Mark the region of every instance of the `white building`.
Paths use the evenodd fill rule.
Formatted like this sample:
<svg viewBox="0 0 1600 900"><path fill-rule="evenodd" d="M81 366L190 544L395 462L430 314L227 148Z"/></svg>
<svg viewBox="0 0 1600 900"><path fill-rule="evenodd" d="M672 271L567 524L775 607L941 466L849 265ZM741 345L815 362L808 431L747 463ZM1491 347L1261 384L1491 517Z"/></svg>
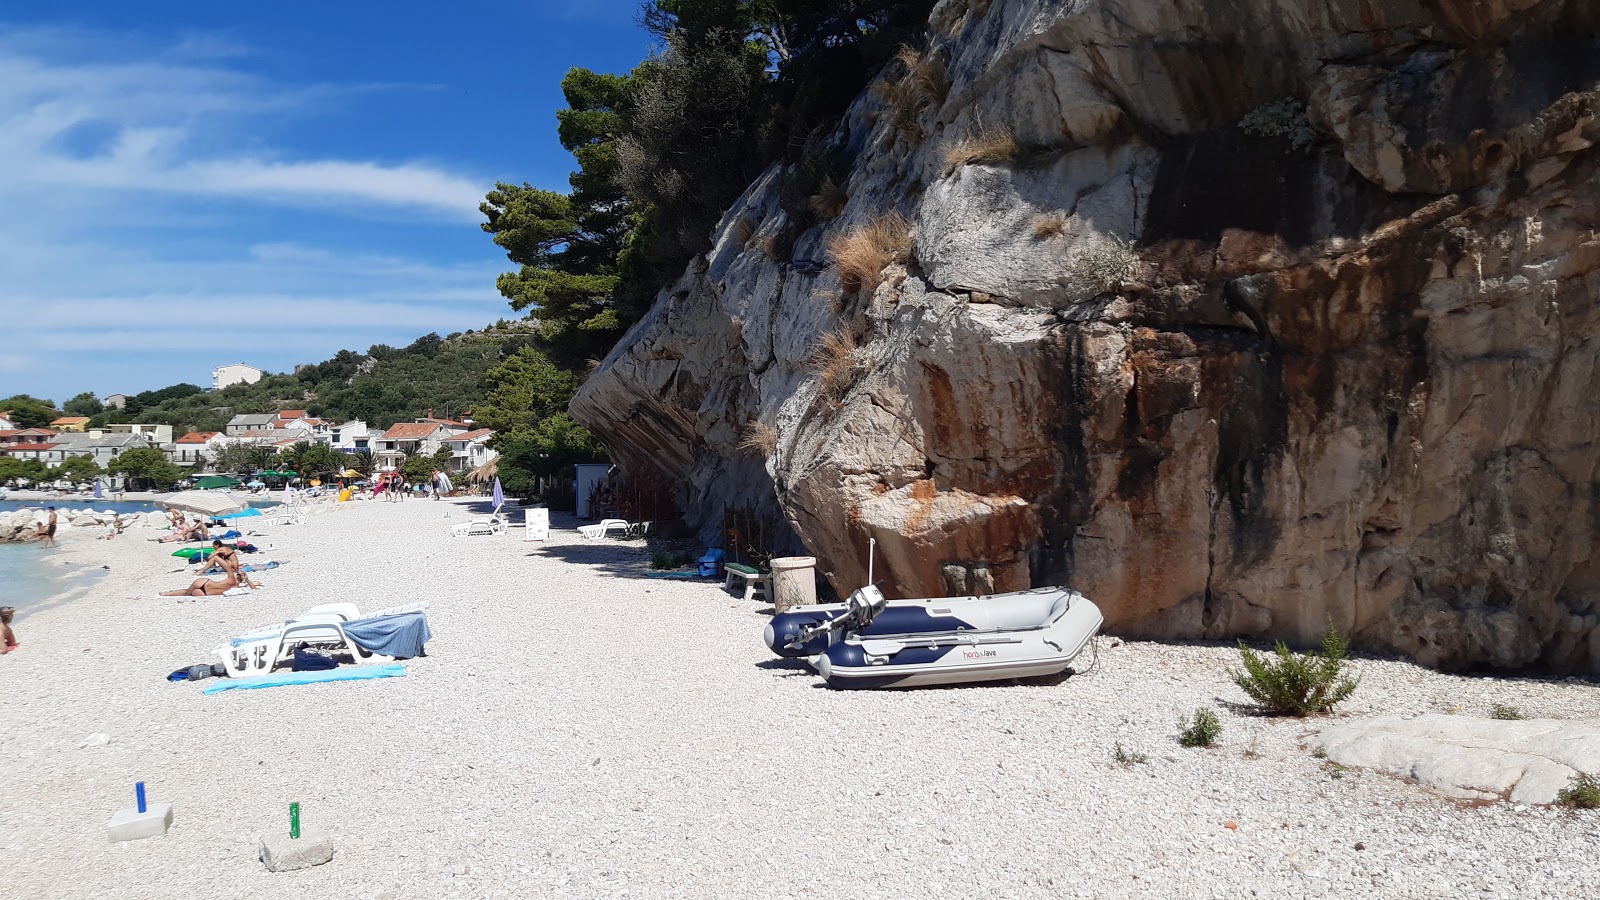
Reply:
<svg viewBox="0 0 1600 900"><path fill-rule="evenodd" d="M377 467L381 470L398 469L409 455L420 455L432 456L451 433L438 423L425 422L421 423L399 423L371 440L371 448L375 455Z"/></svg>
<svg viewBox="0 0 1600 900"><path fill-rule="evenodd" d="M487 442L495 433L489 429L479 429L473 431L452 435L445 439L451 449L450 473L455 474L469 472L498 457L498 452L487 446Z"/></svg>
<svg viewBox="0 0 1600 900"><path fill-rule="evenodd" d="M120 410L125 409L127 400L129 399L128 395L117 393L106 396L102 401L102 409L109 409L114 408Z"/></svg>
<svg viewBox="0 0 1600 900"><path fill-rule="evenodd" d="M172 463L186 466L214 459L215 451L223 444L227 442L226 436L218 432L191 432L181 437L174 443L164 449Z"/></svg>
<svg viewBox="0 0 1600 900"><path fill-rule="evenodd" d="M146 448L152 445L145 438L132 434L109 434L96 430L85 433L70 433L59 435L53 443L51 451L43 461L57 463L68 456L88 456L104 468L120 454L131 449Z"/></svg>
<svg viewBox="0 0 1600 900"><path fill-rule="evenodd" d="M369 430L367 424L361 420L352 420L330 428L330 443L336 449L343 451L369 450Z"/></svg>
<svg viewBox="0 0 1600 900"><path fill-rule="evenodd" d="M213 390L219 390L228 386L241 383L252 384L260 380L263 376L264 372L258 368L242 363L223 365L213 371Z"/></svg>
<svg viewBox="0 0 1600 900"><path fill-rule="evenodd" d="M115 423L103 426L103 430L109 434L133 434L144 438L152 444L163 445L171 443L173 439L173 430L171 425L163 424L119 424Z"/></svg>

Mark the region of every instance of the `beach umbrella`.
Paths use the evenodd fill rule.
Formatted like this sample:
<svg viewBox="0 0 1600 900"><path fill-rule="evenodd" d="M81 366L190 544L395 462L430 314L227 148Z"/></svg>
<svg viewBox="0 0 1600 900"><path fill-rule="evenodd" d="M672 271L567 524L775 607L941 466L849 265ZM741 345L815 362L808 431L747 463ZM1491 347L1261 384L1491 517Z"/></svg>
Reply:
<svg viewBox="0 0 1600 900"><path fill-rule="evenodd" d="M363 474L353 469L346 469L341 473L339 477L348 478L359 478Z"/></svg>
<svg viewBox="0 0 1600 900"><path fill-rule="evenodd" d="M213 517L245 509L247 505L243 501L226 494L203 490L189 490L171 496L160 502L168 509L176 509Z"/></svg>
<svg viewBox="0 0 1600 900"><path fill-rule="evenodd" d="M260 509L253 507L249 507L244 510L223 516L223 518L232 519L240 518L255 517L263 515Z"/></svg>
<svg viewBox="0 0 1600 900"><path fill-rule="evenodd" d="M97 477L94 483L93 497L96 499L103 499L103 490L101 480Z"/></svg>
<svg viewBox="0 0 1600 900"><path fill-rule="evenodd" d="M504 503L504 497L500 480L496 477L493 484L493 502L497 512Z"/></svg>
<svg viewBox="0 0 1600 900"><path fill-rule="evenodd" d="M258 488L266 486L263 481L257 480L253 480L248 482L247 486L251 488Z"/></svg>
<svg viewBox="0 0 1600 900"><path fill-rule="evenodd" d="M229 476L214 475L200 477L195 483L195 487L201 489L210 489L239 486L243 482Z"/></svg>

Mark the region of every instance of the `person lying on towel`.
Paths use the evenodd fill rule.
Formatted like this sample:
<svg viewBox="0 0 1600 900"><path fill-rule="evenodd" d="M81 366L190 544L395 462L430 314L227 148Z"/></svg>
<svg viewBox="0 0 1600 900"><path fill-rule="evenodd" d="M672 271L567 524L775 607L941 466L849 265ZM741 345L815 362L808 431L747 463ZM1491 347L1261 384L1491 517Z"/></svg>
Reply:
<svg viewBox="0 0 1600 900"><path fill-rule="evenodd" d="M160 596L218 596L233 588L241 586L236 574L229 572L219 579L211 579L203 577L196 580L186 589L164 592Z"/></svg>

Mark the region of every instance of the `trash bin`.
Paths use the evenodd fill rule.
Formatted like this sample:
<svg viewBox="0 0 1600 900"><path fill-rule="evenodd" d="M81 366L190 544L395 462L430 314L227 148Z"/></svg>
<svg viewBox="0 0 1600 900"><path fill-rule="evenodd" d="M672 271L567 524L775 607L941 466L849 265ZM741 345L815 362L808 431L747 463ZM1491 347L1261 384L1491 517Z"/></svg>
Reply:
<svg viewBox="0 0 1600 900"><path fill-rule="evenodd" d="M775 558L770 561L774 608L779 614L795 606L816 604L815 567L817 561L814 557Z"/></svg>

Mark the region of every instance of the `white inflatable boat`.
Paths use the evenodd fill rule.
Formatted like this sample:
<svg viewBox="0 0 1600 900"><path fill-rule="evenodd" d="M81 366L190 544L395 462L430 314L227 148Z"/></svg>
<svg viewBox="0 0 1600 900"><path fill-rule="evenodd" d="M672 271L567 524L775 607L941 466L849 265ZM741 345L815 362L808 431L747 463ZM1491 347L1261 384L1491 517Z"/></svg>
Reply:
<svg viewBox="0 0 1600 900"><path fill-rule="evenodd" d="M786 656L810 651L809 662L831 687L849 689L928 686L1053 675L1069 669L1104 621L1098 607L1080 594L1065 587L1049 587L983 597L886 601L876 587L868 586L854 592L847 603L796 609L774 619L765 636L769 647Z"/></svg>

